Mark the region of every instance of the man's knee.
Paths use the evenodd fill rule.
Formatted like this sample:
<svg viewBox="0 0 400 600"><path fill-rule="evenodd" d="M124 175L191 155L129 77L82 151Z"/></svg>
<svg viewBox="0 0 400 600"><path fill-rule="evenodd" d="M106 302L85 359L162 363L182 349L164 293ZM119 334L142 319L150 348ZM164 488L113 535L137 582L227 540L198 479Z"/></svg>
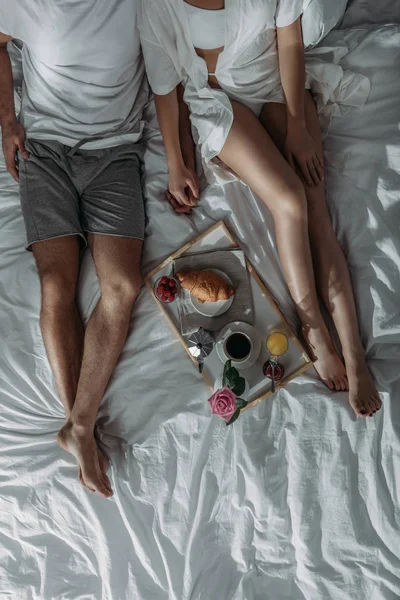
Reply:
<svg viewBox="0 0 400 600"><path fill-rule="evenodd" d="M76 287L76 280L69 275L62 272L54 267L50 268L46 267L39 270L39 274L41 286L42 302L42 310L47 310L58 309L63 307L72 305L75 301Z"/></svg>
<svg viewBox="0 0 400 600"><path fill-rule="evenodd" d="M77 236L65 236L67 237L56 238L33 244L32 248L36 263L41 285L42 301L42 309L50 308L56 308L71 305L75 300L76 287L79 273L79 241Z"/></svg>
<svg viewBox="0 0 400 600"><path fill-rule="evenodd" d="M142 277L139 271L128 276L123 274L118 275L114 275L106 281L101 282L101 296L104 302L110 309L123 312L130 311L138 295L142 285Z"/></svg>

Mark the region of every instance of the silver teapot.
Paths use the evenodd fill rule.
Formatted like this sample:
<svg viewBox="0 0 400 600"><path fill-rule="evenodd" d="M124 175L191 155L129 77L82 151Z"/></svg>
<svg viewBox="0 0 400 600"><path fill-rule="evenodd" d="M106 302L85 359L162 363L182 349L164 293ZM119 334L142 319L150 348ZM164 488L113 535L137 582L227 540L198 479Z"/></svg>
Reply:
<svg viewBox="0 0 400 600"><path fill-rule="evenodd" d="M215 344L213 335L211 332L200 327L200 329L191 336L188 342L188 349L190 353L197 361L200 373L202 373L204 365L204 360L210 355L213 350Z"/></svg>

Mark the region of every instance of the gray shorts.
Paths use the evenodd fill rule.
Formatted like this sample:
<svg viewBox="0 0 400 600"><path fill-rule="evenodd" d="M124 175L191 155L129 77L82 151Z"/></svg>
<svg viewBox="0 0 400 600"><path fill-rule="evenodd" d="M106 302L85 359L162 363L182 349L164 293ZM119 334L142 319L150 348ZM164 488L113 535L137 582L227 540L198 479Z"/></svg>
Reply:
<svg viewBox="0 0 400 600"><path fill-rule="evenodd" d="M111 148L92 150L75 149L57 142L26 140L26 147L31 156L26 160L19 158L20 193L22 209L27 233L27 249L31 249L31 245L36 242L64 236L79 235L86 244L86 234L93 233L140 239L144 240L145 219L144 200L142 187L143 171L143 150L140 144L130 143Z"/></svg>

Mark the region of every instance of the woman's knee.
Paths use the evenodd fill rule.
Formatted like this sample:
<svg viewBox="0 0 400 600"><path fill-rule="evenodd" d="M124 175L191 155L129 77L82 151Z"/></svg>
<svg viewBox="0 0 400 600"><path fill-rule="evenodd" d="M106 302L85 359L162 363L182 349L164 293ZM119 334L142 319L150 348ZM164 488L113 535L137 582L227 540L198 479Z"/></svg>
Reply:
<svg viewBox="0 0 400 600"><path fill-rule="evenodd" d="M273 214L276 216L284 216L288 218L307 221L308 217L308 211L307 200L305 190L299 178L296 175L296 181L291 184L286 186L279 196L279 201L277 201L272 209Z"/></svg>

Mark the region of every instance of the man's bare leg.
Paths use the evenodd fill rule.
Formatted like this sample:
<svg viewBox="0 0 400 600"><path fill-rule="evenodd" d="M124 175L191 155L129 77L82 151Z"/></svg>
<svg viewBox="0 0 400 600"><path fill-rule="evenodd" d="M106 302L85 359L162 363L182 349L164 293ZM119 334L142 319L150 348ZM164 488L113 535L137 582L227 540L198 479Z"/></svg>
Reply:
<svg viewBox="0 0 400 600"><path fill-rule="evenodd" d="M341 389L346 389L349 383L349 401L356 414L363 416L372 416L381 406L381 400L367 366L359 332L357 315L348 267L334 231L326 204L324 182L315 187L305 186L308 208L309 233L318 291L332 317L340 338L347 374L346 385L341 384ZM261 121L277 145L282 151L286 135L286 106L272 103L265 106L261 116ZM322 141L318 116L315 105L309 92L306 92L305 105L307 130L322 149ZM314 344L312 338L309 343Z"/></svg>
<svg viewBox="0 0 400 600"><path fill-rule="evenodd" d="M64 407L67 420L68 419L74 403L81 365L83 344L83 328L76 304L76 287L80 268L79 257L79 243L78 236L69 236L33 243L32 248L38 269L41 287L41 307L40 322L43 339L60 398Z"/></svg>
<svg viewBox="0 0 400 600"><path fill-rule="evenodd" d="M75 401L82 360L84 332L81 320L76 303L76 287L80 268L78 236L67 236L34 243L32 247L38 270L41 286L41 313L40 317L41 331L47 354L56 382L57 389L65 411L66 419L68 420ZM108 461L98 448L99 458L102 472L104 477L108 468ZM79 480L83 483L81 471L79 468Z"/></svg>
<svg viewBox="0 0 400 600"><path fill-rule="evenodd" d="M108 383L126 340L133 305L141 286L142 281L140 269L142 242L138 240L97 234L89 236L89 243L98 274L101 291L101 297L88 322L85 333L83 358L76 398L69 419L58 435L58 441L61 447L70 452L75 456L82 470L83 479L86 485L106 498L112 495L111 487L105 484L101 471L94 434L94 428L99 407Z"/></svg>

